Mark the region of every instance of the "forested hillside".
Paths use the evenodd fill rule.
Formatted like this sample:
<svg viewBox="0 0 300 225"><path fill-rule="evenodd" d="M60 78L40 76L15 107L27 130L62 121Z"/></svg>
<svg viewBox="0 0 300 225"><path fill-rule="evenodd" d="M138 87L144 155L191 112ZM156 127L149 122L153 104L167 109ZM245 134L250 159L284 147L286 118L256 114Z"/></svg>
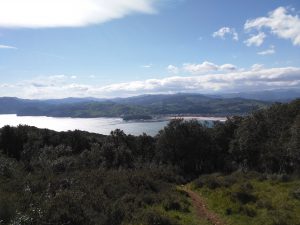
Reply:
<svg viewBox="0 0 300 225"><path fill-rule="evenodd" d="M212 190L229 186L220 179L207 179L202 175L216 173L228 175L236 171L243 174L254 171L267 177L271 174L280 174L295 180L300 173L300 99L287 104L274 104L270 108L259 110L246 117L231 117L224 123L218 122L212 127L208 127L195 121L173 120L155 137L145 135L137 136L126 135L120 130L113 131L107 136L79 131L58 132L26 126L12 127L7 126L0 129L0 224L61 224L84 225L123 225L128 224L144 225L207 224L205 221L194 223L193 210L186 194L175 186L186 184L197 178L197 188L208 187ZM293 199L294 208L290 218L280 212L275 215L287 223L277 223L273 214L264 214L266 219L264 224L276 225L283 224L296 225L294 213L300 208L299 194L296 189L289 197ZM228 209L228 216L237 212L237 208ZM248 195L242 189L238 192L247 199ZM252 190L257 186L244 187ZM285 201L283 197L277 201ZM210 192L205 191L209 198ZM249 217L257 216L250 213ZM248 210L245 205L242 210ZM235 198L239 200L239 193Z"/></svg>
<svg viewBox="0 0 300 225"><path fill-rule="evenodd" d="M220 116L245 115L253 111L269 106L270 103L262 101L237 98L222 98L210 97L198 94L175 94L173 95L149 95L126 98L109 99L105 100L101 99L92 99L88 98L78 99L44 100L27 100L15 98L0 98L0 114L4 114L13 113L22 116L41 116L64 117L79 117L83 118L106 117L121 117L129 119L146 119L150 118L154 115L182 114L215 115Z"/></svg>

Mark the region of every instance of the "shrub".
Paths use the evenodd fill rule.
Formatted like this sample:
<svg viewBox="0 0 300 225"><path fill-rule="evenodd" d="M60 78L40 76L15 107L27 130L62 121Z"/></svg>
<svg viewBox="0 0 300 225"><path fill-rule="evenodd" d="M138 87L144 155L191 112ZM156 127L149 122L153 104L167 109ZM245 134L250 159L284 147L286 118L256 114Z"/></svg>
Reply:
<svg viewBox="0 0 300 225"><path fill-rule="evenodd" d="M158 202L159 201L158 196L157 196L154 194L144 194L141 198L142 203L145 203L147 205L152 205Z"/></svg>
<svg viewBox="0 0 300 225"><path fill-rule="evenodd" d="M240 207L240 212L245 215L251 217L255 217L257 214L255 207L251 205L244 205Z"/></svg>
<svg viewBox="0 0 300 225"><path fill-rule="evenodd" d="M210 189L214 189L218 188L222 186L222 184L219 178L214 176L210 177L207 181L207 187Z"/></svg>
<svg viewBox="0 0 300 225"><path fill-rule="evenodd" d="M231 208L227 208L225 212L226 215L232 215L232 209Z"/></svg>
<svg viewBox="0 0 300 225"><path fill-rule="evenodd" d="M163 201L163 208L167 211L173 210L178 211L185 212L189 212L189 202L187 201L181 200L177 198L171 198Z"/></svg>
<svg viewBox="0 0 300 225"><path fill-rule="evenodd" d="M230 187L235 184L238 180L238 178L234 176L230 175L229 176L225 176L223 180L223 185L226 187Z"/></svg>
<svg viewBox="0 0 300 225"><path fill-rule="evenodd" d="M246 204L250 202L254 202L256 201L256 197L249 193L241 192L236 192L232 194L234 199L236 199L243 204Z"/></svg>
<svg viewBox="0 0 300 225"><path fill-rule="evenodd" d="M249 179L255 179L259 178L261 174L255 171L250 171L246 174L244 175Z"/></svg>
<svg viewBox="0 0 300 225"><path fill-rule="evenodd" d="M4 224L6 224L16 215L16 211L15 207L11 199L1 197L0 200L0 224L2 224L1 222L2 220Z"/></svg>
<svg viewBox="0 0 300 225"><path fill-rule="evenodd" d="M226 187L226 188L230 187L236 183L240 180L243 179L243 175L238 172L236 172L229 175L222 176L218 174L204 175L199 177L199 178L194 181L194 186L195 184L196 188L201 188L205 186L212 190L218 188L222 187Z"/></svg>
<svg viewBox="0 0 300 225"><path fill-rule="evenodd" d="M268 177L267 174L260 174L258 178L258 181L262 181L260 182L265 181L269 178Z"/></svg>
<svg viewBox="0 0 300 225"><path fill-rule="evenodd" d="M288 174L284 174L279 176L281 177L279 178L281 182L288 182L292 180L291 176L287 175Z"/></svg>
<svg viewBox="0 0 300 225"><path fill-rule="evenodd" d="M16 225L30 225L35 224L33 220L34 219L29 216L25 214L20 213L18 212L17 214L11 222L11 224ZM1 221L1 218L0 220ZM1 225L1 222L0 223Z"/></svg>
<svg viewBox="0 0 300 225"><path fill-rule="evenodd" d="M196 187L197 188L201 188L205 186L205 183L203 179L201 178L196 179L194 182L193 182Z"/></svg>
<svg viewBox="0 0 300 225"><path fill-rule="evenodd" d="M273 175L269 175L269 179L275 182L288 182L292 180L292 176L287 174L271 174Z"/></svg>
<svg viewBox="0 0 300 225"><path fill-rule="evenodd" d="M255 202L257 199L255 195L253 195L253 187L251 183L241 184L237 192L232 193L232 197L237 200L243 204L246 204L250 202Z"/></svg>
<svg viewBox="0 0 300 225"><path fill-rule="evenodd" d="M145 212L143 216L142 220L145 224L146 225L178 225L178 223L172 219L171 219L165 215L164 215L157 211L152 210L148 210L150 211Z"/></svg>
<svg viewBox="0 0 300 225"><path fill-rule="evenodd" d="M273 209L273 206L271 201L263 199L259 200L256 202L257 207L260 208L265 208L269 210Z"/></svg>
<svg viewBox="0 0 300 225"><path fill-rule="evenodd" d="M1 154L1 149L0 151L0 176L2 176L6 178L11 179L16 175L17 170L16 170L18 166L14 159L8 158L2 155Z"/></svg>
<svg viewBox="0 0 300 225"><path fill-rule="evenodd" d="M189 197L188 193L186 191L182 190L176 190L180 195L186 198Z"/></svg>
<svg viewBox="0 0 300 225"><path fill-rule="evenodd" d="M45 221L50 224L62 224L69 223L79 225L83 225L90 224L88 219L85 214L83 207L79 207L78 205L84 195L83 193L78 193L70 191L64 190L66 191L61 191L53 198L51 200L46 206L46 208L44 208L45 214L44 221Z"/></svg>
<svg viewBox="0 0 300 225"><path fill-rule="evenodd" d="M295 189L297 190L292 191L292 193L291 193L294 198L300 200L300 188Z"/></svg>
<svg viewBox="0 0 300 225"><path fill-rule="evenodd" d="M271 224L274 225L290 225L293 223L290 223L291 218L292 218L289 212L285 210L279 209L281 210L275 210L270 212L270 215L272 222Z"/></svg>
<svg viewBox="0 0 300 225"><path fill-rule="evenodd" d="M175 210L179 210L177 211L181 210L181 205L179 201L174 199L168 199L164 201L163 203L163 207L166 211Z"/></svg>
<svg viewBox="0 0 300 225"><path fill-rule="evenodd" d="M195 184L197 188L201 188L205 186L206 186L210 189L214 189L218 188L222 186L224 186L224 182L222 180L218 175L214 174L210 175L204 175L195 180L194 183Z"/></svg>

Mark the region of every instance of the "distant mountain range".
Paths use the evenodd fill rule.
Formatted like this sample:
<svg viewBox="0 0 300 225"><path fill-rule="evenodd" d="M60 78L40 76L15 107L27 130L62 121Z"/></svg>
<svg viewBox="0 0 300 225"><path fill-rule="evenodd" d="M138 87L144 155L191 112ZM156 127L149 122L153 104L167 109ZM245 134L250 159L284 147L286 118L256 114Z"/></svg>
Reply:
<svg viewBox="0 0 300 225"><path fill-rule="evenodd" d="M107 99L85 98L74 98L43 100L31 100L8 97L4 97L0 98L0 114L16 114L20 116L42 116L65 117L78 117L82 118L105 117L122 117L125 119L149 119L153 116L174 115L211 115L218 116L241 115L246 114L252 111L261 108L266 107L271 103L264 101L247 99L210 96L195 94L176 94L172 95L148 95L126 98Z"/></svg>
<svg viewBox="0 0 300 225"><path fill-rule="evenodd" d="M149 119L153 116L176 115L201 115L218 116L243 115L255 110L269 106L274 101L284 102L292 100L300 97L300 90L276 90L272 91L251 92L243 93L235 93L216 95L186 94L156 95L144 95L126 98L103 99L93 98L75 98L36 100L21 99L12 97L4 97L0 98L0 114L16 114L20 116L42 116L65 117L78 117L83 118L106 117L122 117L125 119Z"/></svg>
<svg viewBox="0 0 300 225"><path fill-rule="evenodd" d="M217 97L226 98L237 98L237 97L246 99L250 99L266 101L277 102L287 102L297 98L300 98L300 90L298 89L277 89L275 90L270 90L250 92L235 93L223 94L217 95Z"/></svg>

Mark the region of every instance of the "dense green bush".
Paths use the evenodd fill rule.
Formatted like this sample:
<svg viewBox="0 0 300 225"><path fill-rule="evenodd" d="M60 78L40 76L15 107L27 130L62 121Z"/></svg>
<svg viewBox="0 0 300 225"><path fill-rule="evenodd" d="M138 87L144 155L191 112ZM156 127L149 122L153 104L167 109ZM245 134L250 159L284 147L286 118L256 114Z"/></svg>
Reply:
<svg viewBox="0 0 300 225"><path fill-rule="evenodd" d="M296 199L300 200L300 187L298 188L292 192L292 196Z"/></svg>
<svg viewBox="0 0 300 225"><path fill-rule="evenodd" d="M210 189L214 189L222 187L229 187L234 184L235 184L238 179L237 175L234 172L233 174L226 176L221 176L221 174L217 174L203 175L198 178L194 180L193 184L198 188L204 187L205 186L209 188Z"/></svg>
<svg viewBox="0 0 300 225"><path fill-rule="evenodd" d="M247 183L240 185L237 191L233 193L232 194L233 199L235 199L239 201L240 203L245 204L253 202L256 202L257 198L253 193L253 188L252 184L247 182Z"/></svg>
<svg viewBox="0 0 300 225"><path fill-rule="evenodd" d="M9 224L9 223L16 215L16 207L13 201L8 197L3 194L5 193L0 193L0 224Z"/></svg>
<svg viewBox="0 0 300 225"><path fill-rule="evenodd" d="M257 214L255 207L252 205L244 205L240 207L240 211L241 213L246 215L250 217L255 217Z"/></svg>
<svg viewBox="0 0 300 225"><path fill-rule="evenodd" d="M292 215L286 210L274 210L270 212L269 211L269 215L272 221L272 225L288 225L295 224L290 222L292 217ZM296 223L295 225L297 225Z"/></svg>
<svg viewBox="0 0 300 225"><path fill-rule="evenodd" d="M162 203L163 208L167 211L172 211L170 210L185 212L189 212L190 203L186 200L188 196L185 192L180 191L176 191L164 197L164 199Z"/></svg>
<svg viewBox="0 0 300 225"><path fill-rule="evenodd" d="M150 211L146 211L142 217L142 221L143 221L145 225L178 225L178 223L173 219L171 219L157 211L153 211L154 210Z"/></svg>

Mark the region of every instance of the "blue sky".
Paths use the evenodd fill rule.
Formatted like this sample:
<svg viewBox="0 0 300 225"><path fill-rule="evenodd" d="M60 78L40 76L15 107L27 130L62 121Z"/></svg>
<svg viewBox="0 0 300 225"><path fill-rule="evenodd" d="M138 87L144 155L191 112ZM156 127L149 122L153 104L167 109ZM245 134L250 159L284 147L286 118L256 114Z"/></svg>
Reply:
<svg viewBox="0 0 300 225"><path fill-rule="evenodd" d="M44 98L83 97L110 97L160 93L193 92L206 93L250 91L279 88L300 88L300 0L257 0L253 1L225 0L111 0L111 4L103 0L43 0L2 0L0 6L0 95L30 98Z"/></svg>

